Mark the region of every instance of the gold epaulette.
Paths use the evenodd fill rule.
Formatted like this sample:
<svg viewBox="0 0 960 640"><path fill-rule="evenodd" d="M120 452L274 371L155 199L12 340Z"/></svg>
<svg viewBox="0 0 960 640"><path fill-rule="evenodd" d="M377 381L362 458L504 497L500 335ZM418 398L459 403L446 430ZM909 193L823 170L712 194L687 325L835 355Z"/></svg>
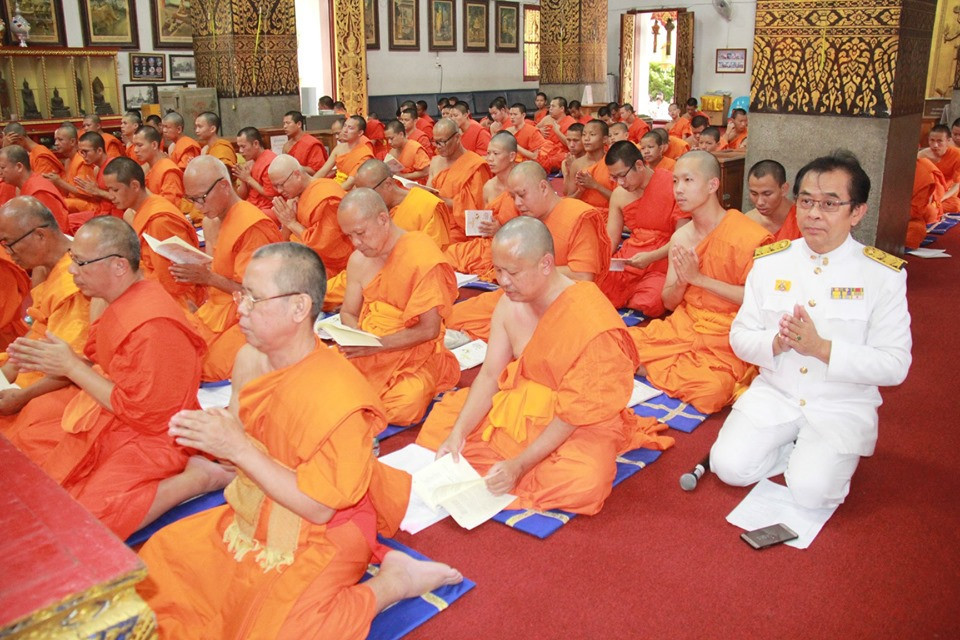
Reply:
<svg viewBox="0 0 960 640"><path fill-rule="evenodd" d="M754 256L754 260L788 249L791 243L789 239L785 239L777 242L759 247L755 251Z"/></svg>
<svg viewBox="0 0 960 640"><path fill-rule="evenodd" d="M862 250L865 256L895 271L901 271L903 266L907 261L891 254L885 252L875 247L867 246Z"/></svg>

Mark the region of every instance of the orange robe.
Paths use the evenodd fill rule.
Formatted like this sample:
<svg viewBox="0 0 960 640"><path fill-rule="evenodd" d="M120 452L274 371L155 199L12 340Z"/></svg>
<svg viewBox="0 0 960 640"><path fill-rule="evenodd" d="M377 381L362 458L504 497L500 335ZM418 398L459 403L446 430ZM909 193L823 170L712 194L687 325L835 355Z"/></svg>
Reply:
<svg viewBox="0 0 960 640"><path fill-rule="evenodd" d="M729 343L729 330L740 305L699 287L689 285L680 303L668 318L653 321L645 327L633 327L629 330L651 383L671 396L689 403L703 413L713 413L733 401L738 385L748 384L754 369L735 356ZM765 229L736 210L731 209L716 228L696 246L696 251L700 259L700 271L706 276L742 287L752 266L754 249L769 242L771 236Z"/></svg>
<svg viewBox="0 0 960 640"><path fill-rule="evenodd" d="M802 235L798 225L796 210L796 206L794 203L791 207L781 227L773 237L773 243L784 239L791 240L800 238Z"/></svg>
<svg viewBox="0 0 960 640"><path fill-rule="evenodd" d="M423 132L427 136L428 140L432 138L435 121L428 115L425 114L419 117L415 122L415 128Z"/></svg>
<svg viewBox="0 0 960 640"><path fill-rule="evenodd" d="M63 196L53 183L38 172L33 172L20 189L20 196L34 196L51 211L62 231L69 233L69 215L65 200Z"/></svg>
<svg viewBox="0 0 960 640"><path fill-rule="evenodd" d="M242 471L225 491L228 504L174 523L154 535L140 551L150 575L136 587L157 615L161 638L300 638L307 634L320 638L363 640L377 609L373 592L359 581L373 555L379 559L385 551L376 543L376 533L393 536L402 519L410 489L410 476L381 464L371 455L373 439L386 423L374 389L336 350L320 346L300 362L257 378L244 387L239 397L239 416L249 437L279 463L296 472L298 489L336 512L327 524L315 524L299 517L264 494Z"/></svg>
<svg viewBox="0 0 960 640"><path fill-rule="evenodd" d="M69 214L70 233L75 234L78 229L85 223L93 217L107 215L112 215L119 218L123 218L123 212L118 209L110 199L106 198L97 198L93 206L86 210ZM97 174L92 178L96 183L97 187L101 190L107 193L107 187L105 183L103 172L103 167L95 167L91 169Z"/></svg>
<svg viewBox="0 0 960 640"><path fill-rule="evenodd" d="M468 437L461 453L482 475L498 461L515 458L543 432L555 417L577 428L561 445L522 477L512 493L518 497L508 508L539 509L559 509L589 515L599 512L612 489L618 454L639 447L665 449L673 444L673 438L653 435L667 427L655 424L645 428L636 413L625 408L632 391L633 373L639 361L635 349L619 315L593 283L578 282L566 288L546 310L521 355L499 374L499 392L493 396L492 408ZM447 395L432 411L421 430L416 443L435 450L449 434L470 390L465 389Z"/></svg>
<svg viewBox="0 0 960 640"><path fill-rule="evenodd" d="M375 157L371 145L359 143L351 151L337 156L335 163L338 172L350 177L354 175L359 168L365 161Z"/></svg>
<svg viewBox="0 0 960 640"><path fill-rule="evenodd" d="M947 192L956 184L960 182L960 149L953 147L947 147L945 154L935 163L942 173L945 180ZM942 208L944 213L949 213L960 212L960 196L954 195L942 201Z"/></svg>
<svg viewBox="0 0 960 640"><path fill-rule="evenodd" d="M304 134L288 151L289 155L293 156L304 167L308 167L315 172L321 168L326 162L328 158L326 149L322 143L315 137L309 134Z"/></svg>
<svg viewBox="0 0 960 640"><path fill-rule="evenodd" d="M363 289L363 302L358 321L359 329L382 336L394 333L419 323L419 316L436 308L443 320L448 317L458 293L454 273L434 242L423 233L412 231L402 235L387 258L383 267ZM444 345L443 323L436 338L405 349L356 358L350 360L380 394L388 422L403 425L414 424L421 420L430 402L438 393L452 388L459 381L460 371L458 361Z"/></svg>
<svg viewBox="0 0 960 640"><path fill-rule="evenodd" d="M400 163L404 167L402 173L410 173L428 168L430 163L430 157L421 144L417 141L408 139L400 152L399 156L394 156ZM417 180L420 184L425 184L426 176Z"/></svg>
<svg viewBox="0 0 960 640"><path fill-rule="evenodd" d="M265 194L260 194L257 190L248 187L248 192L246 200L261 210L271 219L276 218L272 211L273 200L278 194L269 178L268 171L269 167L276 155L272 150L267 149L263 151L253 163L250 174L254 181L261 185L264 189Z"/></svg>
<svg viewBox="0 0 960 640"><path fill-rule="evenodd" d="M183 171L191 160L201 155L201 145L191 138L185 135L181 135L175 143L169 155L169 159L172 161Z"/></svg>
<svg viewBox="0 0 960 640"><path fill-rule="evenodd" d="M105 145L105 152L109 159L120 157L126 155L126 150L122 141L112 134L104 132L101 132Z"/></svg>
<svg viewBox="0 0 960 640"><path fill-rule="evenodd" d="M664 153L664 157L676 160L685 153L690 150L690 145L684 139L672 136L669 136L668 147Z"/></svg>
<svg viewBox="0 0 960 640"><path fill-rule="evenodd" d="M548 113L548 107L543 107L535 112L534 117L534 124L538 124Z"/></svg>
<svg viewBox="0 0 960 640"><path fill-rule="evenodd" d="M427 154L431 159L435 154L435 150L432 141L432 126L430 135L429 135L415 126L410 132L407 132L407 137L408 139L419 143Z"/></svg>
<svg viewBox="0 0 960 640"><path fill-rule="evenodd" d="M76 152L70 159L65 168L63 180L71 186L75 186L75 178L95 179L93 167L85 163L82 156ZM72 212L85 210L93 207L95 201L93 198L82 193L74 195L61 189L61 192L64 196L69 211Z"/></svg>
<svg viewBox="0 0 960 640"><path fill-rule="evenodd" d="M450 242L458 242L466 239L465 230L465 210L481 209L483 204L483 186L493 176L484 158L470 151L465 152L449 167L437 173L433 178L432 186L439 191L441 197L451 199L454 204L450 220L452 224L449 230Z"/></svg>
<svg viewBox="0 0 960 640"><path fill-rule="evenodd" d="M598 183L612 191L616 187L616 183L611 177L607 166L604 159L602 158L597 162L585 170L591 174ZM589 188L583 190L578 199L588 204L601 210L605 218L609 207L609 197L605 197L602 193L595 189Z"/></svg>
<svg viewBox="0 0 960 640"><path fill-rule="evenodd" d="M306 228L303 235L294 239L308 246L318 254L323 262L328 277L334 276L345 268L350 255L353 251L353 246L348 237L344 235L337 221L337 212L340 202L346 193L335 180L324 178L316 178L310 182L299 198L297 206L297 221Z"/></svg>
<svg viewBox="0 0 960 640"><path fill-rule="evenodd" d="M748 130L745 130L739 134L731 141L727 141L725 134L721 136L720 144L717 150L736 150L741 148L746 142L748 135Z"/></svg>
<svg viewBox="0 0 960 640"><path fill-rule="evenodd" d="M222 138L218 138L205 148L204 155L210 155L217 158L222 161L229 170L237 164L237 156L232 144L227 140Z"/></svg>
<svg viewBox="0 0 960 640"><path fill-rule="evenodd" d="M102 316L92 325L84 352L115 385L110 395L111 411L101 405L88 393L77 390L60 417L20 427L10 440L119 537L124 539L135 531L148 512L161 480L181 472L189 456L186 450L175 444L167 433L169 418L180 409L198 409L197 394L200 375L200 360L205 347L199 336L192 330L181 309L156 281L137 281L107 307ZM45 402L45 396L32 402Z"/></svg>
<svg viewBox="0 0 960 640"><path fill-rule="evenodd" d="M561 141L556 132L551 128L544 144L539 148L537 162L549 173L558 170L569 151L568 145ZM566 115L557 122L561 131L565 135L569 129L576 121L572 116Z"/></svg>
<svg viewBox="0 0 960 640"><path fill-rule="evenodd" d="M51 150L41 144L37 144L34 148L29 151L29 155L30 167L33 172L41 175L47 173L55 173L63 177L65 171L64 166L60 160Z"/></svg>
<svg viewBox="0 0 960 640"><path fill-rule="evenodd" d="M514 134L518 145L531 152L537 153L546 142L546 140L543 136L538 128L526 120L522 127ZM517 162L521 162L527 159L518 153L517 156Z"/></svg>
<svg viewBox="0 0 960 640"><path fill-rule="evenodd" d="M658 169L663 169L668 171L673 172L677 161L673 159L666 156L662 156L655 166L651 166L651 168Z"/></svg>
<svg viewBox="0 0 960 640"><path fill-rule="evenodd" d="M601 212L577 199L564 198L542 221L551 233L554 243L555 265L568 267L572 271L592 274L595 283L602 283L607 274L612 251ZM494 310L502 295L502 289L484 293L456 304L448 322L449 327L466 333L476 339L489 340L490 322Z"/></svg>
<svg viewBox="0 0 960 640"><path fill-rule="evenodd" d="M6 204L12 198L17 196L17 192L16 188L12 185L2 182L0 182L0 205Z"/></svg>
<svg viewBox="0 0 960 640"><path fill-rule="evenodd" d="M482 156L486 155L491 136L489 130L481 126L475 120L470 120L470 123L466 131L461 134L461 143L464 148L475 153Z"/></svg>
<svg viewBox="0 0 960 640"><path fill-rule="evenodd" d="M637 117L632 124L628 125L628 139L636 144L639 144L640 140L646 133L650 131L650 126L641 118Z"/></svg>
<svg viewBox="0 0 960 640"><path fill-rule="evenodd" d="M475 274L485 281L495 281L495 275L492 257L492 237L472 237L466 240L452 244L445 249L444 256L457 272L469 274ZM513 198L508 191L504 191L490 202L483 207L493 211L493 216L501 226L518 215Z"/></svg>
<svg viewBox="0 0 960 640"><path fill-rule="evenodd" d="M617 258L630 258L639 253L653 251L662 247L669 242L679 220L691 217L677 207L673 192L673 175L668 170L656 169L642 196L623 207L622 211L625 225L632 233L613 256ZM663 316L664 308L661 295L667 270L667 257L654 262L643 269L627 266L624 271L610 271L600 287L616 308L627 307L639 310L649 317Z"/></svg>
<svg viewBox="0 0 960 640"><path fill-rule="evenodd" d="M927 234L927 225L935 223L941 218L943 213L942 202L943 196L947 190L946 181L940 169L931 161L925 158L918 158L916 166L910 210L910 219L908 223L905 244L907 248L918 248Z"/></svg>
<svg viewBox="0 0 960 640"><path fill-rule="evenodd" d="M258 247L281 241L280 233L275 224L261 211L247 201L241 201L229 209L221 219L221 227L213 255L212 271L235 282L242 282L246 267ZM203 380L216 381L230 378L236 354L245 342L237 324L238 319L237 308L231 294L211 286L207 290L207 299L193 316L195 326L208 345L208 352L203 364Z"/></svg>
<svg viewBox="0 0 960 640"><path fill-rule="evenodd" d="M669 136L678 138L682 141L692 133L691 119L681 116L676 123L669 126L668 132Z"/></svg>
<svg viewBox="0 0 960 640"><path fill-rule="evenodd" d="M152 193L163 197L179 210L184 193L183 174L182 170L170 158L161 158L150 168L145 177L146 188Z"/></svg>
<svg viewBox="0 0 960 640"><path fill-rule="evenodd" d="M132 143L126 145L125 150L125 155L132 160L140 164L140 162L135 150L135 145Z"/></svg>
<svg viewBox="0 0 960 640"><path fill-rule="evenodd" d="M5 351L10 342L26 333L28 328L24 321L24 304L28 299L31 287L29 275L12 260L8 252L0 250L0 352Z"/></svg>
<svg viewBox="0 0 960 640"><path fill-rule="evenodd" d="M385 139L385 130L382 122L373 118L368 118L366 124L365 132L364 134L371 146L375 158L382 160L390 148Z"/></svg>
<svg viewBox="0 0 960 640"><path fill-rule="evenodd" d="M135 213L132 226L140 238L141 256L141 269L145 277L158 280L165 290L186 309L190 310L190 303L196 308L202 304L206 294L206 289L199 285L176 281L170 272L171 261L159 255L152 250L144 238L145 233L161 241L177 236L188 244L199 249L198 237L194 228L181 211L174 207L164 198L152 193Z"/></svg>

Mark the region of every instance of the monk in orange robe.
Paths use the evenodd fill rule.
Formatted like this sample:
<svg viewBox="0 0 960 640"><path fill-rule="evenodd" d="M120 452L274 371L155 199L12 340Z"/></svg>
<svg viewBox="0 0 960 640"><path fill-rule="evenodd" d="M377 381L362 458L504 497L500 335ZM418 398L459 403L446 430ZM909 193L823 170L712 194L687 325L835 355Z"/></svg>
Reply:
<svg viewBox="0 0 960 640"><path fill-rule="evenodd" d="M433 143L434 124L432 122L429 128L429 133L420 127L416 109L412 108L400 109L398 118L399 122L404 126L405 134L407 139L419 143L430 158L434 157L435 151Z"/></svg>
<svg viewBox="0 0 960 640"><path fill-rule="evenodd" d="M454 272L434 242L422 232L403 230L392 221L385 203L373 190L361 188L344 197L338 213L340 226L357 248L347 265L346 288L339 318L344 325L361 329L379 336L383 345L379 347L340 347L343 352L379 393L389 423L401 425L415 424L422 419L430 402L437 394L453 387L459 379L460 371L455 357L444 345L444 321L449 315L457 294Z"/></svg>
<svg viewBox="0 0 960 640"><path fill-rule="evenodd" d="M452 244L445 249L444 256L459 273L474 274L486 281L495 281L496 277L492 260L492 237L501 226L518 215L512 195L509 191L508 179L511 172L516 166L516 141L512 134L502 130L491 139L486 159L489 167L494 175L484 186L483 195L485 202L483 209L492 211L492 221L480 221L479 227L483 235Z"/></svg>
<svg viewBox="0 0 960 640"><path fill-rule="evenodd" d="M600 210L606 215L610 197L615 184L610 175L604 160L605 151L604 142L609 132L608 126L600 120L593 120L584 126L582 139L585 155L572 163L570 174L564 177L565 192L567 196L578 199Z"/></svg>
<svg viewBox="0 0 960 640"><path fill-rule="evenodd" d="M416 102L416 110L417 114L416 127L427 135L428 138L432 138L435 121L427 112L428 106L426 102L422 100Z"/></svg>
<svg viewBox="0 0 960 640"><path fill-rule="evenodd" d="M404 124L394 119L386 125L386 138L390 148L383 160L387 162L396 176L424 184L429 174L430 158L425 149L416 141L407 139Z"/></svg>
<svg viewBox="0 0 960 640"><path fill-rule="evenodd" d="M466 102L458 101L450 112L451 118L457 125L461 134L460 138L462 146L467 150L485 157L491 136L489 130L481 126L472 117L469 106Z"/></svg>
<svg viewBox="0 0 960 640"><path fill-rule="evenodd" d="M145 176L146 188L152 193L165 198L175 207L181 209L181 202L184 194L183 173L173 161L163 156L162 147L162 135L153 127L143 124L134 135L134 145L139 163L150 167Z"/></svg>
<svg viewBox="0 0 960 640"><path fill-rule="evenodd" d="M16 145L9 145L0 149L0 178L5 183L19 190L21 196L33 196L45 205L53 214L59 226L63 229L69 229L68 216L65 200L60 192L52 182L39 173L31 171L30 160L27 152L23 147Z"/></svg>
<svg viewBox="0 0 960 640"><path fill-rule="evenodd" d="M237 163L237 155L230 141L219 137L221 122L218 115L210 111L199 113L195 120L194 127L196 138L201 147L201 155L210 155L218 159L231 170Z"/></svg>
<svg viewBox="0 0 960 640"><path fill-rule="evenodd" d="M628 125L628 139L635 144L639 144L640 140L646 133L650 131L650 126L642 119L637 116L632 105L626 102L621 108L622 122Z"/></svg>
<svg viewBox="0 0 960 640"><path fill-rule="evenodd" d="M745 110L738 108L732 110L732 116L728 122L726 130L721 139L720 149L741 150L745 150L747 145L748 129L748 118Z"/></svg>
<svg viewBox="0 0 960 640"><path fill-rule="evenodd" d="M160 480L181 472L188 458L186 450L173 442L167 433L167 423L178 410L197 408L200 361L206 345L191 328L182 310L158 283L144 279L139 271L134 232L124 221L110 216L95 217L78 231L70 251L76 264L72 268L79 288L87 295L104 299L108 303L102 316L92 324L84 353L92 365L74 353L64 341L51 334L39 340L20 338L10 348L11 360L19 367L69 379L79 388L60 416L17 427L11 441L120 538L126 538L142 525L155 497ZM24 422L27 413L21 412L17 422Z"/></svg>
<svg viewBox="0 0 960 640"><path fill-rule="evenodd" d="M483 186L491 176L490 170L483 158L478 155L463 148L459 140L459 130L454 122L448 119L441 119L434 127L437 155L432 159L427 185L437 190L451 212L449 238L451 243L465 240L465 211L481 209L483 204Z"/></svg>
<svg viewBox="0 0 960 640"><path fill-rule="evenodd" d="M28 136L24 127L18 122L10 122L4 128L4 147L14 145L22 148L28 153L28 161L24 163L34 172L42 176L49 173L53 173L62 176L64 172L64 167L62 163L52 151L43 145L36 142Z"/></svg>
<svg viewBox="0 0 960 640"><path fill-rule="evenodd" d="M610 271L600 288L616 308L627 307L638 310L650 317L657 317L665 313L661 295L667 270L667 246L673 233L689 220L690 214L682 212L677 206L673 192L673 174L663 169L654 170L644 164L640 152L632 142L623 141L613 144L604 161L619 184L611 196L607 232L613 247L620 243L622 231L626 228L631 233L613 258L628 260L621 271Z"/></svg>
<svg viewBox="0 0 960 640"><path fill-rule="evenodd" d="M516 103L509 108L509 117L510 125L506 130L512 133L517 140L518 152L518 161L530 160L537 161L539 156L539 150L547 143L539 128L527 121L525 106L521 103Z"/></svg>
<svg viewBox="0 0 960 640"><path fill-rule="evenodd" d="M790 186L787 181L785 168L778 162L771 160L761 160L753 165L748 173L748 185L749 197L754 208L744 214L772 234L774 242L797 239L802 235L798 225L795 205L787 196Z"/></svg>
<svg viewBox="0 0 960 640"><path fill-rule="evenodd" d="M562 274L570 279L602 282L608 271L612 249L605 228L605 220L599 211L580 200L559 197L551 186L542 167L532 162L524 162L514 168L508 178L509 191L513 195L518 213L522 216L532 216L543 222L553 236L555 263ZM467 333L472 337L486 340L490 334L490 318L504 290L500 289L473 297L456 305L448 323L449 327Z"/></svg>
<svg viewBox="0 0 960 640"><path fill-rule="evenodd" d="M375 157L372 148L369 144L365 144L362 138L366 125L365 119L359 115L355 115L346 119L339 135L339 143L335 146L323 167L315 173L319 177L334 177L348 192L353 186L353 178L357 170L366 160Z"/></svg>
<svg viewBox="0 0 960 640"><path fill-rule="evenodd" d="M928 225L938 222L942 216L942 203L943 195L946 191L946 182L943 175L934 163L925 158L918 158L914 180L909 219L905 241L905 248L918 248L926 236Z"/></svg>
<svg viewBox="0 0 960 640"><path fill-rule="evenodd" d="M1 251L0 256L0 305L0 351L4 351L9 344L16 338L25 334L28 328L23 319L24 313L24 304L28 299L31 287L30 277L21 267L17 265L6 251ZM8 240L16 240L15 236Z"/></svg>
<svg viewBox="0 0 960 640"><path fill-rule="evenodd" d="M567 138L567 134L571 126L577 122L573 117L567 114L567 100L561 97L551 100L547 116L540 120L538 127L546 142L538 149L537 161L549 173L559 170L569 151L569 142Z"/></svg>
<svg viewBox="0 0 960 640"><path fill-rule="evenodd" d="M33 197L14 197L0 209L0 239L9 249L9 255L24 271L31 271L36 282L30 292L30 307L25 311L31 322L25 336L36 341L43 339L49 331L65 342L77 353L82 353L90 321L90 300L79 291L68 269L72 263L69 255L70 241L61 231L49 210ZM9 437L19 412L35 398L58 396L57 402L45 402L46 410L38 409L35 414L61 415L64 407L75 391L65 379L45 377L41 372L22 371L8 359L8 353L0 353L0 367L4 378L20 387L0 391L0 432ZM22 309L18 306L18 318L23 318Z"/></svg>
<svg viewBox="0 0 960 640"><path fill-rule="evenodd" d="M288 111L283 118L282 128L288 139L283 148L283 152L292 156L296 159L309 176L313 176L326 163L328 156L326 149L320 140L304 131L306 121L302 113L298 111Z"/></svg>
<svg viewBox="0 0 960 640"><path fill-rule="evenodd" d="M284 154L274 158L269 170L271 178L281 195L275 198L273 208L283 226L282 237L306 244L320 256L329 275L336 275L345 268L353 248L349 240L341 231L336 221L338 207L346 193L336 181L328 178L311 178L292 156Z"/></svg>
<svg viewBox="0 0 960 640"><path fill-rule="evenodd" d="M109 159L121 156L125 154L125 149L123 143L115 136L103 130L101 119L98 114L88 114L83 117L82 126L85 133L95 132L99 134L103 137L105 150Z"/></svg>
<svg viewBox="0 0 960 640"><path fill-rule="evenodd" d="M673 103L668 106L668 112L671 119L666 126L669 135L682 140L691 134L691 120L682 113L679 104Z"/></svg>
<svg viewBox="0 0 960 640"><path fill-rule="evenodd" d="M279 226L279 220L272 209L274 200L279 194L270 180L268 170L276 155L272 150L264 148L264 143L260 133L255 127L245 127L238 132L237 140L238 150L245 161L234 166L230 171L237 182L237 191L240 197L257 207Z"/></svg>
<svg viewBox="0 0 960 640"><path fill-rule="evenodd" d="M137 162L137 159L133 139L137 129L143 124L139 111L128 111L122 116L120 124L121 142L124 147L124 155Z"/></svg>
<svg viewBox="0 0 960 640"><path fill-rule="evenodd" d="M125 212L123 217L133 228L140 240L141 264L140 270L145 278L158 280L165 290L189 312L195 311L205 301L206 289L200 285L177 281L170 270L172 262L154 251L145 238L145 234L162 242L176 236L199 251L199 244L197 234L193 226L182 213L164 198L149 192L144 186L145 180L142 168L134 161L121 157L111 161L105 169L103 178L109 192L119 208Z"/></svg>
<svg viewBox="0 0 960 640"><path fill-rule="evenodd" d="M122 212L116 208L103 180L103 169L111 158L107 155L103 137L98 132L86 132L79 139L79 153L88 169L83 176L77 176L74 180L78 193L87 195L89 201L70 199L67 203L71 211L69 215L69 232L74 233L90 218L101 215L112 215L122 218Z"/></svg>
<svg viewBox="0 0 960 640"><path fill-rule="evenodd" d="M543 92L538 92L535 97L535 108L536 110L533 117L535 125L538 125L542 119L548 115L548 96Z"/></svg>
<svg viewBox="0 0 960 640"><path fill-rule="evenodd" d="M78 135L76 127L70 123L63 123L54 133L54 151L64 166L64 174L46 173L44 177L53 182L65 197L70 211L76 211L94 207L93 198L79 190L74 181L78 177L95 179L93 168L86 164L84 156L78 153Z"/></svg>
<svg viewBox="0 0 960 640"><path fill-rule="evenodd" d="M698 114L691 119L690 132L683 140L687 145L688 149L700 149L700 137L703 131L711 126L707 117ZM673 156L672 152L668 154L675 159L680 156Z"/></svg>
<svg viewBox="0 0 960 640"><path fill-rule="evenodd" d="M574 118L577 123L581 124L585 124L591 120L592 116L583 112L581 102L577 100L571 100L568 105L570 115Z"/></svg>
<svg viewBox="0 0 960 640"><path fill-rule="evenodd" d="M250 344L239 353L233 377L235 392L230 411L182 411L171 420L170 433L178 443L232 463L239 473L224 493L228 504L175 523L155 534L140 551L150 575L136 587L157 615L161 638L296 638L308 633L316 637L361 640L367 636L373 616L391 603L460 581L461 574L443 564L420 562L377 544L376 534L394 535L406 509L411 481L408 474L382 465L372 454L373 438L387 424L373 387L335 350L322 346L312 332L323 291L324 269L316 255L301 245L284 243L260 249L245 275L240 307ZM362 584L357 584L371 560L383 562L377 575Z"/></svg>
<svg viewBox="0 0 960 640"><path fill-rule="evenodd" d="M663 155L667 145L663 143L663 139L666 135L664 130L659 129L645 133L638 145L644 164L652 170L661 169L672 172L676 161ZM662 137L659 132L664 132Z"/></svg>
<svg viewBox="0 0 960 640"><path fill-rule="evenodd" d="M183 118L178 112L169 112L162 118L162 131L165 142L171 145L169 149L169 158L183 171L192 159L201 155L201 145L184 133L185 123Z"/></svg>
<svg viewBox="0 0 960 640"><path fill-rule="evenodd" d="M770 241L771 233L736 210L724 210L717 198L720 175L719 162L708 152L692 151L678 161L674 174L677 180L674 191L678 206L692 216L692 223L682 226L671 238L668 259L668 269L662 295L664 306L674 312L665 319L652 321L648 326L628 328L636 345L642 365L637 371L646 376L654 386L706 413L713 413L730 403L756 371L737 357L729 345L729 329L742 301L744 283L752 265L754 249Z"/></svg>
<svg viewBox="0 0 960 640"><path fill-rule="evenodd" d="M612 489L618 453L640 447L664 449L672 445L674 439L655 435L664 425L643 429L639 417L626 407L633 387L632 373L639 360L621 319L594 283L571 280L555 267L551 234L542 222L524 216L506 223L494 238L493 255L506 295L501 297L494 312L486 358L474 383L468 388L448 395L435 407L421 429L417 442L444 455L462 456L485 477L487 488L496 495L511 493L518 497L508 508L559 509L589 515L599 512Z"/></svg>
<svg viewBox="0 0 960 640"><path fill-rule="evenodd" d="M949 146L950 136L950 129L944 125L937 125L932 128L928 137L929 148L923 150L918 154L918 158L924 158L933 162L941 172L945 180L947 189L942 200L942 208L944 213L960 212L960 170L960 148Z"/></svg>
<svg viewBox="0 0 960 640"><path fill-rule="evenodd" d="M281 237L275 223L256 207L240 198L230 185L230 174L223 163L210 156L202 156L192 161L184 176L186 195L206 217L219 219L220 226L211 264L172 264L170 269L175 279L180 282L207 286L206 300L192 317L195 326L208 345L208 352L203 364L202 380L215 381L228 379L237 353L245 342L239 329L234 294L240 290L244 272L255 250L264 245L280 241Z"/></svg>

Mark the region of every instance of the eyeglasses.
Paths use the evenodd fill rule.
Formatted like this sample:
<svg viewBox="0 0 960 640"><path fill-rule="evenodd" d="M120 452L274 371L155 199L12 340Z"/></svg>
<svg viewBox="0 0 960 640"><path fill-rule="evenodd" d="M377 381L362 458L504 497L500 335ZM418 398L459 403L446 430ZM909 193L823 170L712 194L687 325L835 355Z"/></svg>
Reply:
<svg viewBox="0 0 960 640"><path fill-rule="evenodd" d="M97 258L89 260L80 260L73 254L72 250L68 251L68 252L73 263L79 267L83 267L93 263L99 262L110 258L119 257L124 257L119 254L111 254Z"/></svg>
<svg viewBox="0 0 960 640"><path fill-rule="evenodd" d="M183 195L184 199L188 200L196 205L201 206L205 203L206 199L208 198L214 187L224 179L220 177L209 187L203 195L194 197L195 196L189 196Z"/></svg>
<svg viewBox="0 0 960 640"><path fill-rule="evenodd" d="M298 295L300 295L304 292L292 292L258 299L247 293L240 291L235 291L233 294L233 298L238 308L249 305L250 309L258 303L271 300Z"/></svg>
<svg viewBox="0 0 960 640"><path fill-rule="evenodd" d="M32 234L36 231L41 228L45 228L49 226L48 224L43 224L35 227L26 233L22 235L18 238L12 241L0 241L0 245L9 252L11 253L14 251L13 246L20 242Z"/></svg>
<svg viewBox="0 0 960 640"><path fill-rule="evenodd" d="M853 204L853 201L843 201L830 199L818 200L805 196L801 196L796 203L796 207L806 210L812 209L814 205L818 205L821 211L825 213L832 213L838 211L841 206Z"/></svg>
<svg viewBox="0 0 960 640"><path fill-rule="evenodd" d="M275 190L279 191L283 186L297 171L295 168L283 181L278 183L274 183Z"/></svg>
<svg viewBox="0 0 960 640"><path fill-rule="evenodd" d="M387 181L388 179L393 178L393 175L387 175L387 176L380 180L377 184L370 188L373 190L375 190L380 187L383 183Z"/></svg>
<svg viewBox="0 0 960 640"><path fill-rule="evenodd" d="M432 144L437 147L441 147L445 145L458 135L456 133L443 140L433 139Z"/></svg>
<svg viewBox="0 0 960 640"><path fill-rule="evenodd" d="M625 179L628 174L636 168L636 164L632 164L626 171L619 175L615 175L611 174L611 178L616 181Z"/></svg>

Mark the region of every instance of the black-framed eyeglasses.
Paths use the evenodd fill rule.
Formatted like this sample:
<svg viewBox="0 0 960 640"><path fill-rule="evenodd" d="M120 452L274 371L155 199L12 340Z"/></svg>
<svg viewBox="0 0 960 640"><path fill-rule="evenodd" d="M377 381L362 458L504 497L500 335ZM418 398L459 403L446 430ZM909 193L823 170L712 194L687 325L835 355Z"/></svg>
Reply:
<svg viewBox="0 0 960 640"><path fill-rule="evenodd" d="M632 171L636 169L636 165L634 162L626 171L619 175L611 175L611 178L616 181L620 180L625 179L628 174Z"/></svg>
<svg viewBox="0 0 960 640"><path fill-rule="evenodd" d="M39 229L49 227L49 224L42 224L33 228L27 232L16 239L11 241L0 241L0 246L4 246L2 247L12 254L14 245L20 242L32 234Z"/></svg>
<svg viewBox="0 0 960 640"><path fill-rule="evenodd" d="M68 252L73 263L79 267L83 267L93 263L99 262L110 258L119 257L124 257L119 254L111 254L97 258L89 260L80 260L73 254L72 250L68 251Z"/></svg>
<svg viewBox="0 0 960 640"><path fill-rule="evenodd" d="M800 209L807 210L811 210L815 205L819 205L820 210L825 213L832 213L838 211L841 206L849 205L853 203L852 201L845 201L830 199L817 200L806 196L802 196L796 201L796 206Z"/></svg>
<svg viewBox="0 0 960 640"><path fill-rule="evenodd" d="M293 292L261 298L254 298L251 294L240 291L235 291L233 294L233 299L237 305L238 309L243 306L248 305L252 308L254 306L258 303L271 300L303 294L303 292Z"/></svg>
<svg viewBox="0 0 960 640"><path fill-rule="evenodd" d="M440 147L444 146L448 143L455 137L459 134L456 133L443 140L433 139L431 141L434 146Z"/></svg>
<svg viewBox="0 0 960 640"><path fill-rule="evenodd" d="M220 177L209 187L203 195L197 197L184 195L184 199L185 199L195 204L195 205L202 206L212 191L224 178Z"/></svg>
<svg viewBox="0 0 960 640"><path fill-rule="evenodd" d="M285 184L298 170L294 169L285 179L278 183L274 183L275 190L279 191Z"/></svg>
<svg viewBox="0 0 960 640"><path fill-rule="evenodd" d="M387 176L380 180L377 184L370 188L373 190L375 190L378 188L385 182L389 179L393 178L393 175L387 175Z"/></svg>

